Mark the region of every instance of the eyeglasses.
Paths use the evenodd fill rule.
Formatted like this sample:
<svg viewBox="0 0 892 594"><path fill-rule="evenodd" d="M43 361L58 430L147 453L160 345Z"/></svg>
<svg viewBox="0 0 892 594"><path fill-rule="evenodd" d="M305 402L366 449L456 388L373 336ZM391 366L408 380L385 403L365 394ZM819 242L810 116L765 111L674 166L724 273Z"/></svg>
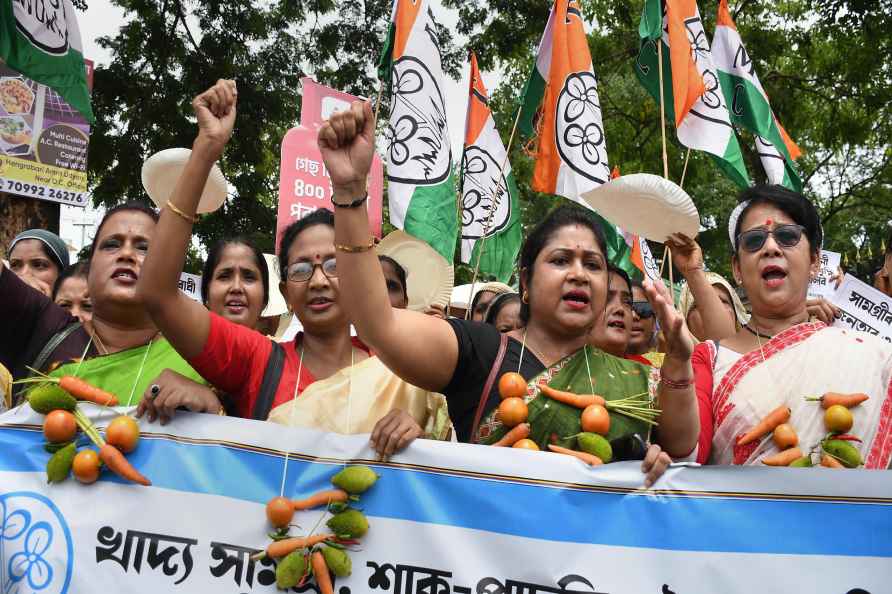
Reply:
<svg viewBox="0 0 892 594"><path fill-rule="evenodd" d="M650 302L646 301L633 301L631 305L633 312L640 318L644 319L648 319L654 317L655 313L650 303Z"/></svg>
<svg viewBox="0 0 892 594"><path fill-rule="evenodd" d="M303 261L294 263L287 269L287 280L291 282L307 282L313 275L317 267L321 268L324 275L329 278L337 278L337 273L336 258L333 257L325 260L320 264Z"/></svg>
<svg viewBox="0 0 892 594"><path fill-rule="evenodd" d="M761 228L752 229L739 234L737 244L745 251L752 253L759 251L765 244L769 235L773 236L776 243L783 248L791 248L797 245L801 241L802 235L805 230L803 226L795 224L778 225L772 230Z"/></svg>

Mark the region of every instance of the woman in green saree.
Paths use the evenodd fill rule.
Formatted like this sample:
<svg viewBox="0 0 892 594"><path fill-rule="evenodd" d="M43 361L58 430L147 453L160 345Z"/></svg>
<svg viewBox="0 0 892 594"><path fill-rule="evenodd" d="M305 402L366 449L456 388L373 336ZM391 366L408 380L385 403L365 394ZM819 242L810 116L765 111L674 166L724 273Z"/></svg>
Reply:
<svg viewBox="0 0 892 594"><path fill-rule="evenodd" d="M108 210L97 229L91 251L88 285L94 308L92 320L84 324L46 296L26 284L0 263L0 307L5 312L8 325L6 331L0 334L0 363L9 368L16 380L29 376L28 366L53 376L74 375L118 396L121 405L136 405L164 370L171 369L188 378L201 381L200 376L177 354L151 321L135 289L158 216L154 210L138 203L128 203ZM189 407L198 410L214 396L207 388L197 390Z"/></svg>
<svg viewBox="0 0 892 594"><path fill-rule="evenodd" d="M608 280L603 232L587 211L570 205L555 209L529 233L521 252L520 263L523 328L503 335L493 326L462 320L441 320L388 306L381 269L372 250L365 202L367 177L374 150L374 121L369 104L355 102L350 110L334 115L319 131L319 145L332 180L335 211L335 245L341 280L345 307L358 332L388 367L411 384L445 394L460 441L477 442L500 434L493 415L500 401L495 380L506 372L518 372L528 381L527 396L531 409L532 438L542 447L578 431L579 412L544 400L535 387L542 381L556 387L599 393L610 399L653 393L662 411L660 425L642 465L648 486L666 469L670 457L687 457L696 445L699 423L690 359L692 345L664 287L648 286L648 294L667 336L668 348L660 387L649 388L649 368L639 363L617 359L586 346L591 326L605 306ZM611 438L645 433L647 427L611 414Z"/></svg>

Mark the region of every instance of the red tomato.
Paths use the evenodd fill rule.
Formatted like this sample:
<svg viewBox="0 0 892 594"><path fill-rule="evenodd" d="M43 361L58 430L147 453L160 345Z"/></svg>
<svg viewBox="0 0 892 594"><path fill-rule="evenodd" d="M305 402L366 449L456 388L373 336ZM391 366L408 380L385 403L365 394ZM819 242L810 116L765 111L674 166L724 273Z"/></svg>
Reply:
<svg viewBox="0 0 892 594"><path fill-rule="evenodd" d="M591 432L605 435L608 433L610 425L610 418L606 407L599 404L592 404L584 409L581 418L581 427L584 432Z"/></svg>
<svg viewBox="0 0 892 594"><path fill-rule="evenodd" d="M529 439L521 439L512 446L513 448L524 449L539 451L540 449L537 444L533 440Z"/></svg>
<svg viewBox="0 0 892 594"><path fill-rule="evenodd" d="M502 399L514 397L523 398L526 394L527 386L527 382L519 373L513 372L507 372L500 377L498 385L499 394Z"/></svg>
<svg viewBox="0 0 892 594"><path fill-rule="evenodd" d="M100 460L97 452L92 449L83 449L78 452L75 457L72 464L72 471L76 479L82 483L86 484L90 484L96 481L100 474Z"/></svg>
<svg viewBox="0 0 892 594"><path fill-rule="evenodd" d="M294 514L294 508L292 502L287 498L279 496L273 498L267 503L266 510L267 518L274 527L279 528L286 528L290 523Z"/></svg>
<svg viewBox="0 0 892 594"><path fill-rule="evenodd" d="M116 447L124 453L132 452L137 446L140 434L139 426L136 420L126 415L121 415L112 420L105 430L107 442Z"/></svg>
<svg viewBox="0 0 892 594"><path fill-rule="evenodd" d="M527 420L528 414L528 409L527 405L523 399L518 397L512 397L503 399L498 409L498 418L502 424L509 427L513 427Z"/></svg>
<svg viewBox="0 0 892 594"><path fill-rule="evenodd" d="M55 443L62 443L71 441L74 438L77 431L77 426L74 415L69 411L58 409L50 412L46 415L43 427L43 432L48 442Z"/></svg>

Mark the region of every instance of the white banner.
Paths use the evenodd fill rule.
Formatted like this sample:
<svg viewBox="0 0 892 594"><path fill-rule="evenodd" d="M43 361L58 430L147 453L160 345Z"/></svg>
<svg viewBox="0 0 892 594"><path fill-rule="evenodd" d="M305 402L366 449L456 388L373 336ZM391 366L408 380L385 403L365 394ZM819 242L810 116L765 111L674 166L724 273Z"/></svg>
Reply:
<svg viewBox="0 0 892 594"><path fill-rule="evenodd" d="M828 299L836 292L835 281L831 279L838 274L841 258L841 254L827 250L822 250L820 258L821 264L821 269L817 276L810 283L808 289L808 298L823 298Z"/></svg>
<svg viewBox="0 0 892 594"><path fill-rule="evenodd" d="M841 315L833 325L869 333L882 338L888 342L892 342L892 299L881 292L850 275L846 274L840 286L830 301L842 311Z"/></svg>
<svg viewBox="0 0 892 594"><path fill-rule="evenodd" d="M184 272L181 272L178 284L179 289L195 301L202 302L201 291L202 276Z"/></svg>
<svg viewBox="0 0 892 594"><path fill-rule="evenodd" d="M749 467L672 467L650 492L643 490L639 462L623 462L595 468L558 454L419 440L386 464L377 462L365 436L340 436L246 420L183 413L165 427L144 422L141 443L127 459L153 482L152 488L126 484L104 472L97 483L85 487L73 479L47 486L41 417L21 408L0 418L0 593L177 592L227 594L275 591L273 561L251 562L249 556L269 543L264 503L281 492L296 499L328 487L330 477L347 463L371 464L381 478L359 503L372 527L351 555L353 572L333 585L336 594L734 594L807 592L811 594L888 593L892 568L892 474L878 471ZM296 513L291 534L302 535L322 526L324 510ZM312 582L294 591L317 591ZM95 422L101 428L112 413ZM289 456L284 482L285 451Z"/></svg>

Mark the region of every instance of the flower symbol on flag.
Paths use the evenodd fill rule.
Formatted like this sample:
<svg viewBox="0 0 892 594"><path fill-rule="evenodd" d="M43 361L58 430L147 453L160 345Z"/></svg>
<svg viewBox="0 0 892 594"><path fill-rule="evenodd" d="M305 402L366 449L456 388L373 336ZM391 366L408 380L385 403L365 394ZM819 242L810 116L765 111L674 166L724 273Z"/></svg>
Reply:
<svg viewBox="0 0 892 594"><path fill-rule="evenodd" d="M29 587L35 590L41 590L45 588L51 583L53 576L53 570L50 564L43 558L43 554L47 551L52 543L52 530L47 522L37 522L29 528L24 545L24 551L17 552L9 558L8 571L11 582L15 584L26 578Z"/></svg>
<svg viewBox="0 0 892 594"><path fill-rule="evenodd" d="M566 84L566 92L569 98L567 102L567 107L565 115L566 122L574 122L588 110L600 110L599 100L595 76L590 73L583 72L574 74L568 77Z"/></svg>
<svg viewBox="0 0 892 594"><path fill-rule="evenodd" d="M707 69L702 72L705 89L701 98L704 104L711 109L719 109L723 103L720 88L720 84L715 72L711 69Z"/></svg>
<svg viewBox="0 0 892 594"><path fill-rule="evenodd" d="M683 22L688 33L689 42L693 53L694 62L699 64L701 58L711 62L710 49L701 20L699 16L688 18Z"/></svg>
<svg viewBox="0 0 892 594"><path fill-rule="evenodd" d="M572 125L566 128L564 135L564 142L571 147L581 147L583 157L590 165L596 165L601 162L599 147L603 143L604 137L601 127L595 123L589 123L583 128L578 125Z"/></svg>
<svg viewBox="0 0 892 594"><path fill-rule="evenodd" d="M408 143L414 136L418 128L417 122L412 117L404 116L399 119L395 125L388 125L385 135L386 142L388 147L389 163L396 165L402 165L410 158L410 152Z"/></svg>

